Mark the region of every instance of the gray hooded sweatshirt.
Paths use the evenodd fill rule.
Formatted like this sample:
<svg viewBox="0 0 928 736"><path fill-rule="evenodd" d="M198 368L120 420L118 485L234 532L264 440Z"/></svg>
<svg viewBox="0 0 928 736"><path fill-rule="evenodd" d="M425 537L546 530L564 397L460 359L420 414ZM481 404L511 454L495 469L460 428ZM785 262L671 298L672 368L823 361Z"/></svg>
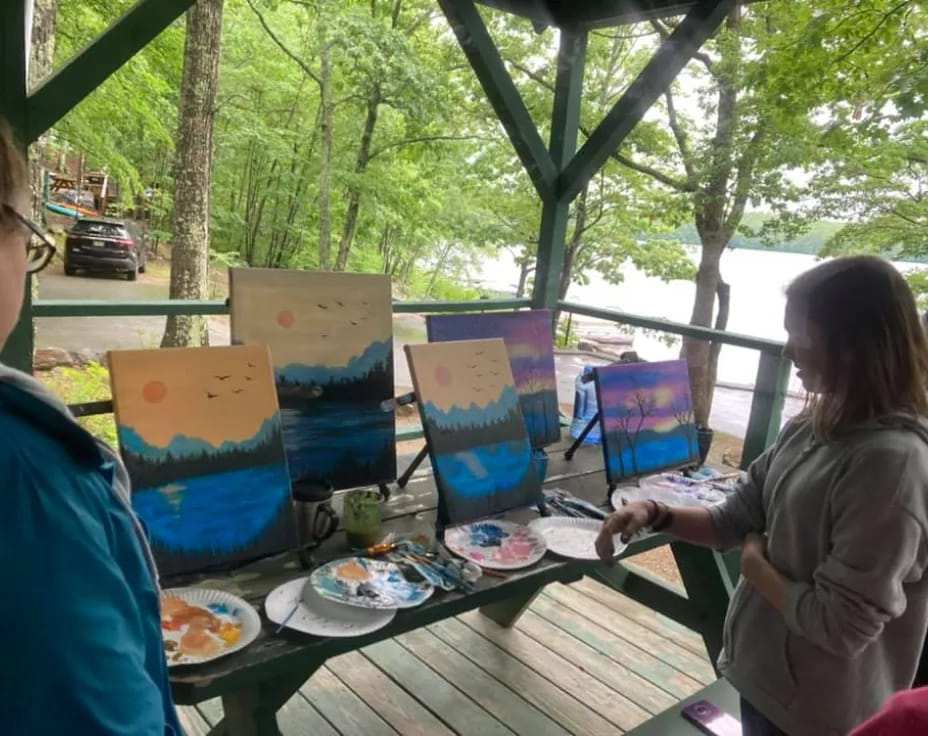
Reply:
<svg viewBox="0 0 928 736"><path fill-rule="evenodd" d="M891 693L912 686L928 624L928 421L895 414L847 431L841 438L825 444L817 443L807 422L796 421L783 430L775 445L753 463L737 493L710 512L723 549L738 546L747 532L767 532L767 555L772 565L791 582L782 614L742 579L732 597L726 618L718 668L747 700L790 736L842 736L876 710Z"/></svg>

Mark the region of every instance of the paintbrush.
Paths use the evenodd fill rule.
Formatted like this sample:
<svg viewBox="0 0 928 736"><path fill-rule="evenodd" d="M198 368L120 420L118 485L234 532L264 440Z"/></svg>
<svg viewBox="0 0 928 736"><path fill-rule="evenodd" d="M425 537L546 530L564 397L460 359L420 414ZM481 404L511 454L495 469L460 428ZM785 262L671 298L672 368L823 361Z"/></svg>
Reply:
<svg viewBox="0 0 928 736"><path fill-rule="evenodd" d="M274 634L277 635L281 633L288 623L297 612L301 601L297 600L289 614L288 614L275 631Z"/></svg>

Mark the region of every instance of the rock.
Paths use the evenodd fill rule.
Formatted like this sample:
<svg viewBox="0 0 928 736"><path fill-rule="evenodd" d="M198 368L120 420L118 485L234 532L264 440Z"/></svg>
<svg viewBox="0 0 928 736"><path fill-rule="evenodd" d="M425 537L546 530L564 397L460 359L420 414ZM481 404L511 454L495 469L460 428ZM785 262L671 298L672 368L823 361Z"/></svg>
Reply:
<svg viewBox="0 0 928 736"><path fill-rule="evenodd" d="M35 349L33 357L33 370L38 371L49 371L61 367L81 368L93 363L104 363L104 357L86 348L73 352L53 347Z"/></svg>
<svg viewBox="0 0 928 736"><path fill-rule="evenodd" d="M69 351L59 348L49 347L51 348L41 348L35 349L33 357L33 369L37 371L48 371L58 367L74 367L76 364L74 357Z"/></svg>

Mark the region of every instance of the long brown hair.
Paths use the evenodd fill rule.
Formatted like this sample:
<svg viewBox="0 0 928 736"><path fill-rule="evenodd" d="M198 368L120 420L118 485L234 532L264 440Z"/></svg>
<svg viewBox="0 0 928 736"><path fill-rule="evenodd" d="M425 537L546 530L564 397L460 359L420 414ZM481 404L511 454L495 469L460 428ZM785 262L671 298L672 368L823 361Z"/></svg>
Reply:
<svg viewBox="0 0 928 736"><path fill-rule="evenodd" d="M28 186L28 169L21 149L16 143L11 126L0 116L0 231L5 231L19 223L6 208L17 206L17 200Z"/></svg>
<svg viewBox="0 0 928 736"><path fill-rule="evenodd" d="M928 412L928 339L919 317L914 297L905 279L888 261L872 256L852 256L827 261L799 276L787 289L788 308L796 310L818 328L824 347L823 391L809 400L804 415L811 420L816 438L830 440L850 425L896 412L927 416Z"/></svg>

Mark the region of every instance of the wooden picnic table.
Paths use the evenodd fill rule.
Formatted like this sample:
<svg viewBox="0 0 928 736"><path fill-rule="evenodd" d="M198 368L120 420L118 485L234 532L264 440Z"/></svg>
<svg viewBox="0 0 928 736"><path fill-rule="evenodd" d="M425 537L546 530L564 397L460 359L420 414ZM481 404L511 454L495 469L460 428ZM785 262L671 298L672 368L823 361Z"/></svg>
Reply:
<svg viewBox="0 0 928 736"><path fill-rule="evenodd" d="M715 659L720 645L721 627L731 583L726 578L726 567L716 553L674 541L672 547L687 590L687 598L621 565L609 566L599 562L561 559L549 554L530 568L509 573L504 577L484 575L470 594L438 591L420 607L400 611L389 625L374 633L350 638L322 638L287 630L275 635L277 627L262 616L263 628L257 640L241 651L206 664L172 669L170 678L176 703L189 706L220 696L226 718L209 733L233 736L279 736L276 713L327 659L475 609L503 626L512 626L545 586L554 582L571 583L586 575L601 580L702 633L711 658ZM182 583L221 589L240 596L262 611L264 598L280 584L309 574L295 553L262 560L230 573L197 576ZM427 531L435 524L436 490L427 465L404 490L396 490L384 507L383 533ZM547 487L559 487L603 506L606 502L606 486L600 448L582 448L569 463L562 457L565 445L551 449ZM344 535L341 531L315 551L317 563L350 554ZM667 536L653 535L635 540L621 556L627 558L670 542ZM534 509L518 509L504 515L505 519L525 523L538 516ZM166 586L181 582L168 580Z"/></svg>

